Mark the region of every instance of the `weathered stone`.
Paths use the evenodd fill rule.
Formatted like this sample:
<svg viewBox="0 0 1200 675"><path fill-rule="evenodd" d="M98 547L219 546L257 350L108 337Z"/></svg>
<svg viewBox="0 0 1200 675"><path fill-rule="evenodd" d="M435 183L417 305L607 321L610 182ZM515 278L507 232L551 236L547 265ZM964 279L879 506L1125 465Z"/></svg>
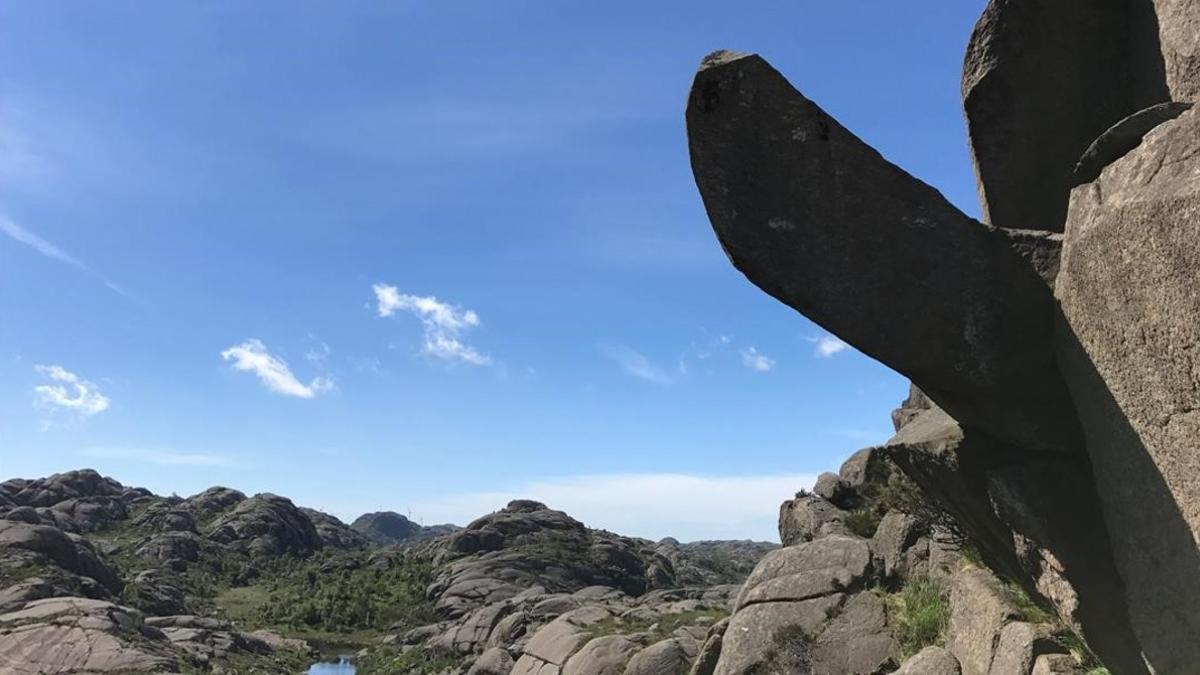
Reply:
<svg viewBox="0 0 1200 675"><path fill-rule="evenodd" d="M840 503L843 497L846 495L848 486L844 483L839 475L829 472L825 472L819 476L813 488L813 494L821 497L831 503L836 505Z"/></svg>
<svg viewBox="0 0 1200 675"><path fill-rule="evenodd" d="M848 601L840 613L820 632L812 646L812 661L813 671L825 675L868 675L887 671L896 668L899 654L899 646L888 630L884 603L877 594L864 592L856 595Z"/></svg>
<svg viewBox="0 0 1200 675"><path fill-rule="evenodd" d="M814 494L809 494L781 503L778 524L780 539L784 546L791 546L815 540L834 534L848 534L844 521L845 513L824 498Z"/></svg>
<svg viewBox="0 0 1200 675"><path fill-rule="evenodd" d="M774 649L776 636L794 631L807 636L815 635L841 605L845 598L844 594L834 594L797 602L769 602L750 605L739 610L730 618L730 622L723 636L720 656L713 675L744 675L763 662Z"/></svg>
<svg viewBox="0 0 1200 675"><path fill-rule="evenodd" d="M142 615L134 610L103 601L78 598L51 598L30 603L21 611L0 615L0 671L14 675L52 675L85 672L91 673L160 671L174 662L167 645L144 638Z"/></svg>
<svg viewBox="0 0 1200 675"><path fill-rule="evenodd" d="M935 646L925 648L907 660L893 675L961 675L961 670L957 660L946 648Z"/></svg>
<svg viewBox="0 0 1200 675"><path fill-rule="evenodd" d="M935 190L891 164L797 91L761 58L724 52L706 58L696 76L686 112L693 170L715 232L734 265L755 284L872 357L910 377L933 400L960 421L1029 449L1075 451L1082 445L1075 418L1060 414L1071 402L1053 361L1053 295L1037 272L1011 247L1007 236L960 213ZM1071 156L1067 174L1086 146L1110 121L1091 134Z"/></svg>
<svg viewBox="0 0 1200 675"><path fill-rule="evenodd" d="M923 527L916 517L895 510L887 513L881 521L871 541L871 548L876 558L882 562L882 572L886 577L905 576L908 572L905 564L907 561L906 554L909 549L914 546L923 533Z"/></svg>
<svg viewBox="0 0 1200 675"><path fill-rule="evenodd" d="M1087 448L1134 626L1147 662L1159 673L1185 672L1200 660L1200 563L1196 543L1200 530L1200 457L1196 450L1200 419L1196 395L1200 358L1194 346L1200 342L1200 295L1197 291L1196 270L1200 268L1200 109L1195 108L1149 132L1140 146L1106 168L1098 180L1073 190L1057 294L1063 307L1057 346L1087 438Z"/></svg>
<svg viewBox="0 0 1200 675"><path fill-rule="evenodd" d="M1112 125L1137 110L1166 99L1161 73L1131 72L1133 4L1124 0L1101 0L1089 2L1056 2L1044 0L992 0L984 11L970 39L964 64L962 88L970 141L985 222L999 227L1063 231L1074 165L1093 140ZM1157 78L1157 92L1135 96L1134 85L1147 88Z"/></svg>
<svg viewBox="0 0 1200 675"><path fill-rule="evenodd" d="M625 672L625 666L636 653L642 649L641 645L621 635L610 635L596 638L589 641L577 652L568 659L562 669L563 675L620 675Z"/></svg>
<svg viewBox="0 0 1200 675"><path fill-rule="evenodd" d="M961 571L952 578L950 594L951 614L947 646L960 664L963 675L990 675L995 650L1005 625L1019 618L1019 612L1005 594L998 580L987 570L975 568Z"/></svg>
<svg viewBox="0 0 1200 675"><path fill-rule="evenodd" d="M717 666L721 654L723 643L723 638L729 624L729 619L725 618L710 627L688 674L689 675L713 675Z"/></svg>
<svg viewBox="0 0 1200 675"><path fill-rule="evenodd" d="M1194 0L1154 0L1158 21L1158 34L1166 80L1172 99L1183 101L1200 101L1200 31L1200 13Z"/></svg>
<svg viewBox="0 0 1200 675"><path fill-rule="evenodd" d="M694 639L674 637L653 644L637 653L628 663L623 675L682 675L688 672L693 660L697 655L699 646Z"/></svg>
<svg viewBox="0 0 1200 675"><path fill-rule="evenodd" d="M1046 654L1038 657L1029 675L1087 675L1085 670L1073 657L1063 654Z"/></svg>
<svg viewBox="0 0 1200 675"><path fill-rule="evenodd" d="M1098 178L1105 167L1119 159L1140 145L1145 135L1151 130L1165 122L1175 118L1192 107L1192 103L1178 102L1166 102L1157 104L1139 111L1123 119L1101 134L1087 149L1075 167L1071 184L1072 188L1085 183L1090 183Z"/></svg>
<svg viewBox="0 0 1200 675"><path fill-rule="evenodd" d="M514 662L510 654L504 649L493 647L484 652L475 662L466 675L509 675L513 668Z"/></svg>
<svg viewBox="0 0 1200 675"><path fill-rule="evenodd" d="M1064 649L1053 641L1051 631L1045 626L1041 626L1021 621L1017 621L1004 626L995 647L995 651L989 671L990 675L1026 675L1032 670L1035 661L1040 655L1050 653L1063 653Z"/></svg>
<svg viewBox="0 0 1200 675"><path fill-rule="evenodd" d="M736 603L737 609L758 603L774 603L784 601L795 601L852 590L861 585L871 571L871 558L868 542L858 538L835 535L797 546L776 550L764 557L744 584Z"/></svg>

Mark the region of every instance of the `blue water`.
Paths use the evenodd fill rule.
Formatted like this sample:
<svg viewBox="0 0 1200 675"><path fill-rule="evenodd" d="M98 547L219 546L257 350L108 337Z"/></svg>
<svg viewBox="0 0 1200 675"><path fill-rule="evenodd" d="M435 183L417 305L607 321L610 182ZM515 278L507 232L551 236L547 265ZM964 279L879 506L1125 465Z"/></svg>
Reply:
<svg viewBox="0 0 1200 675"><path fill-rule="evenodd" d="M337 657L337 660L326 660L311 665L308 671L308 675L354 675L356 669L353 663L347 657Z"/></svg>

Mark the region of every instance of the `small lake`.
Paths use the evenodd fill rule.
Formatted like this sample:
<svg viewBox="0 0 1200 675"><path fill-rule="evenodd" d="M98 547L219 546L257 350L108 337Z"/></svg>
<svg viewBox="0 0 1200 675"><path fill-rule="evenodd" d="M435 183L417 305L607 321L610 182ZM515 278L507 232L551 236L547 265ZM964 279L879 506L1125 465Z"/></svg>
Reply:
<svg viewBox="0 0 1200 675"><path fill-rule="evenodd" d="M356 668L352 661L346 656L340 656L338 657L325 657L322 661L312 664L307 672L310 675L352 675L356 672Z"/></svg>

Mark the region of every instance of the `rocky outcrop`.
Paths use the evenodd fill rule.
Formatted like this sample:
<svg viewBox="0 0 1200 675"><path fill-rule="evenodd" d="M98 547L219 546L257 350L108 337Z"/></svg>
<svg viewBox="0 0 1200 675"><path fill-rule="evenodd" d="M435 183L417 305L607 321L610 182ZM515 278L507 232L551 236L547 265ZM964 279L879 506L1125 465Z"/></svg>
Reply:
<svg viewBox="0 0 1200 675"><path fill-rule="evenodd" d="M1200 632L1200 510L1195 478L1196 398L1197 235L1200 116L1189 104L1197 98L1200 7L1194 0L1102 0L1086 3L992 0L972 35L963 75L964 103L987 226L962 215L933 190L880 157L755 56L719 52L703 60L689 97L687 118L692 167L712 225L731 262L758 286L864 352L912 378L915 389L893 419L899 432L885 451L953 520L956 533L978 548L985 564L1055 610L1061 621L1081 635L1113 673L1187 673L1200 659L1193 636ZM816 498L786 504L788 542L820 537L827 507L841 497L845 475L820 482ZM902 562L894 543L921 540L896 517L875 544L885 575ZM1063 668L1062 659L1034 650L1015 660L1032 668ZM1025 628L1011 628L1005 640L1019 642Z"/></svg>
<svg viewBox="0 0 1200 675"><path fill-rule="evenodd" d="M1094 139L1124 117L1168 98L1161 70L1136 69L1139 60L1154 58L1148 51L1145 3L1116 0L1077 3L1036 0L999 0L989 3L972 34L964 62L962 91L984 222L1006 228L1063 231L1074 166Z"/></svg>
<svg viewBox="0 0 1200 675"><path fill-rule="evenodd" d="M316 510L302 507L300 511L311 521L323 546L340 550L349 550L366 548L370 542L368 538L333 516Z"/></svg>
<svg viewBox="0 0 1200 675"><path fill-rule="evenodd" d="M314 525L289 499L265 493L238 502L233 508L213 522L208 538L232 549L261 555L308 554L322 547L323 543Z"/></svg>
<svg viewBox="0 0 1200 675"><path fill-rule="evenodd" d="M86 672L93 673L170 672L185 664L192 668L206 665L214 659L237 653L269 654L276 648L308 650L306 645L279 641L278 636L263 637L236 632L227 622L192 616L145 618L139 611L104 601L78 598L52 598L28 603L21 610L0 615L0 670L15 675L48 675Z"/></svg>
<svg viewBox="0 0 1200 675"><path fill-rule="evenodd" d="M1199 358L1194 349L1200 341L1200 292L1197 285L1200 252L1200 110L1193 109L1149 132L1139 146L1106 168L1095 182L1081 185L1072 192L1061 271L1056 289L1062 311L1057 337L1062 366L1087 437L1089 454L1113 540L1122 544L1114 549L1141 645L1159 672L1183 672L1200 662L1200 647L1192 637L1200 633L1200 554L1195 543L1200 535L1200 460L1195 443L1200 434Z"/></svg>

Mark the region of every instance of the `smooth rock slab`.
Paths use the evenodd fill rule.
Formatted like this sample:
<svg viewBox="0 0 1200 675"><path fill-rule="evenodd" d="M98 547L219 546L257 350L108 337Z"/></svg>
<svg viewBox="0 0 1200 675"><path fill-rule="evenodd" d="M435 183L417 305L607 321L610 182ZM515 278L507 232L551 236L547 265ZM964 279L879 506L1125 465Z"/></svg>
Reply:
<svg viewBox="0 0 1200 675"><path fill-rule="evenodd" d="M935 646L927 647L908 659L893 675L961 675L961 670L957 660L946 648Z"/></svg>
<svg viewBox="0 0 1200 675"><path fill-rule="evenodd" d="M744 607L733 615L723 637L720 657L714 670L714 675L743 675L762 661L773 647L775 635L782 630L795 628L807 635L815 635L841 605L845 598L841 593L798 602L768 602Z"/></svg>
<svg viewBox="0 0 1200 675"><path fill-rule="evenodd" d="M834 535L816 541L772 551L760 561L745 583L736 603L737 609L758 603L801 600L846 591L858 585L868 574L871 568L870 548L866 540L847 536Z"/></svg>
<svg viewBox="0 0 1200 675"><path fill-rule="evenodd" d="M1200 556L1195 544L1200 538L1200 462L1197 442L1200 432L1200 282L1200 109L1195 108L1147 133L1140 146L1104 169L1100 178L1073 191L1056 293L1063 309L1057 337L1060 360L1086 433L1088 451L1117 566L1124 580L1130 618L1147 662L1159 673L1187 672L1200 662Z"/></svg>

